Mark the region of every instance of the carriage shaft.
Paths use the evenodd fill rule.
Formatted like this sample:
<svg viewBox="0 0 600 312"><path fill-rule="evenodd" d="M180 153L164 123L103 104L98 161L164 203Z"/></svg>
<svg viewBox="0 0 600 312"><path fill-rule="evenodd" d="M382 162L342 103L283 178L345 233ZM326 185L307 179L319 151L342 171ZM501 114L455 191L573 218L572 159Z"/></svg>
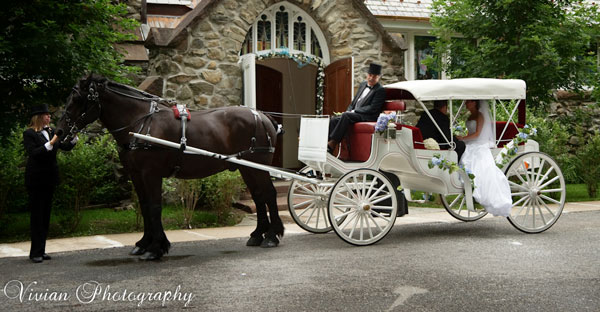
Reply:
<svg viewBox="0 0 600 312"><path fill-rule="evenodd" d="M184 153L204 156L222 160L252 168L277 174L287 178L295 179L303 182L320 185L323 181L282 170L280 168L261 164L246 160L220 154L189 146L185 146ZM149 135L144 135L137 133L129 132L129 135L139 139L169 147L177 149L181 148L180 143L177 143L166 140L153 137Z"/></svg>

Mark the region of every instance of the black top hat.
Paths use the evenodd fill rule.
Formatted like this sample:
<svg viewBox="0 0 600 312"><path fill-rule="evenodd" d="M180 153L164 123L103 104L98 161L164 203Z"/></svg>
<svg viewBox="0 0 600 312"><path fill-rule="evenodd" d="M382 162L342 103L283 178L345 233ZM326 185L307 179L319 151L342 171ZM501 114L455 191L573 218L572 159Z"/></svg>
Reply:
<svg viewBox="0 0 600 312"><path fill-rule="evenodd" d="M369 66L369 68L368 73L370 74L377 75L381 75L381 70L382 66L378 64L374 63L371 63Z"/></svg>
<svg viewBox="0 0 600 312"><path fill-rule="evenodd" d="M43 105L39 105L32 107L30 115L33 116L40 114L42 114L49 113L48 106L47 104L41 104Z"/></svg>

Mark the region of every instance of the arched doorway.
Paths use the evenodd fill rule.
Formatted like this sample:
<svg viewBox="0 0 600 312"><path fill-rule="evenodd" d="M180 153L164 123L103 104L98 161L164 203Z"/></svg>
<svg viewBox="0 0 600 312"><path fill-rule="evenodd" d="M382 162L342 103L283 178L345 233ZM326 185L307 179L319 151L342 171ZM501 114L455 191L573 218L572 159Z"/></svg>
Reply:
<svg viewBox="0 0 600 312"><path fill-rule="evenodd" d="M346 107L351 99L353 88L352 61L345 61L344 70L338 70L338 74L343 72L345 81L335 83L336 93L325 90L325 80L330 81L334 75L328 78L322 76L326 71L323 66L329 65L330 57L327 42L317 23L302 9L286 1L283 1L273 5L260 13L248 31L240 53L240 61L243 72L244 93L243 97L244 105L264 111L298 115L278 119L283 125L286 132L279 144L281 149L275 157L282 162L274 164L287 168L298 168L303 165L297 160L298 137L300 121L299 114L329 113L341 110L332 108ZM336 97L334 101L330 100L327 108L322 107L327 94L340 94L344 97Z"/></svg>

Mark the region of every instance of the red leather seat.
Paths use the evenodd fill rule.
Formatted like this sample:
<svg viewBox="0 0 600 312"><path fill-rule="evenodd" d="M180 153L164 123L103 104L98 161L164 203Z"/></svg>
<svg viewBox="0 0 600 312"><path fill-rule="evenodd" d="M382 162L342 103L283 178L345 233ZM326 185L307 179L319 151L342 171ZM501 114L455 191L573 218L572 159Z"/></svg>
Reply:
<svg viewBox="0 0 600 312"><path fill-rule="evenodd" d="M413 139L413 145L415 149L425 149L421 132L419 128L407 125L402 125L402 127L410 129L412 131Z"/></svg>
<svg viewBox="0 0 600 312"><path fill-rule="evenodd" d="M519 128L523 128L525 126L522 124L516 124L511 122L507 128L505 132L497 146L497 147L501 148L502 147L511 141L519 132ZM506 121L496 121L496 140L498 140L507 123Z"/></svg>
<svg viewBox="0 0 600 312"><path fill-rule="evenodd" d="M342 151L340 155L340 159L345 160L365 162L370 157L371 149L371 139L374 132L375 134L375 128L376 122L359 122L353 124L350 128L346 139L342 140ZM403 101L393 100L391 101L386 101L383 110L384 112L399 111L405 111L405 104ZM396 123L397 130L401 129L403 125ZM420 139L420 131L417 128L418 133ZM422 142L421 138L418 142Z"/></svg>

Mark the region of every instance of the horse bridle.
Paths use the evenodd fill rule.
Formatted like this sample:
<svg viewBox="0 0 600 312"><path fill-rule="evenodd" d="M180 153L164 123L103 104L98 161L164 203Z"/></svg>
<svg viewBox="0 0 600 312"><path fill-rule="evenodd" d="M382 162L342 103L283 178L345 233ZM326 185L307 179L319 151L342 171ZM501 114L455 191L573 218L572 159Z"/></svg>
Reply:
<svg viewBox="0 0 600 312"><path fill-rule="evenodd" d="M67 127L69 130L67 137L73 136L83 129L88 124L78 125L78 122L82 121L85 122L85 117L94 109L98 109L98 116L100 116L102 109L99 99L99 94L96 82L91 82L88 89L88 93L84 101L84 105L89 107L73 122L72 121L68 110L66 108L65 111L64 116ZM75 92L81 97L83 97L77 88L73 88L73 92ZM92 103L92 106L87 104Z"/></svg>

